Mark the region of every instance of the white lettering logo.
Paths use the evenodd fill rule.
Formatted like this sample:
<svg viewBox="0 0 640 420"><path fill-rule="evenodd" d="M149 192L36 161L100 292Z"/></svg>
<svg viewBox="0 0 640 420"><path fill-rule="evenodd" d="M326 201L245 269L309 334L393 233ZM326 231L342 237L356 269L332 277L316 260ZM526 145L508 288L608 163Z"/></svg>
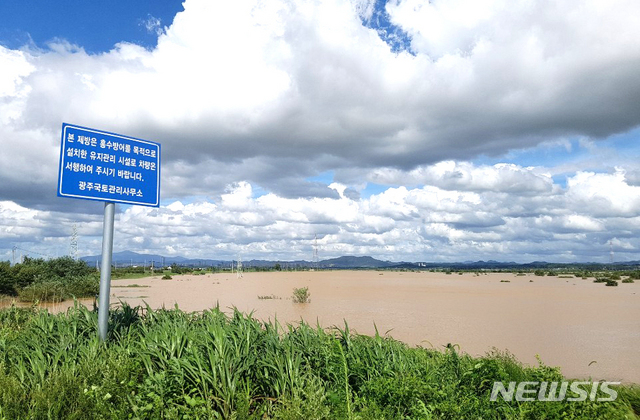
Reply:
<svg viewBox="0 0 640 420"><path fill-rule="evenodd" d="M519 383L515 382L510 382L506 388L503 382L494 382L490 398L491 401L496 401L499 395L505 401L513 401L515 394L515 400L520 402L525 401L562 401L566 399L568 401L584 401L588 398L592 401L604 402L609 401L613 401L617 398L618 394L614 389L609 388L610 385L619 385L621 382L588 382L582 381L568 382L527 381ZM567 390L569 390L569 396L567 399ZM601 393L598 397L598 389Z"/></svg>

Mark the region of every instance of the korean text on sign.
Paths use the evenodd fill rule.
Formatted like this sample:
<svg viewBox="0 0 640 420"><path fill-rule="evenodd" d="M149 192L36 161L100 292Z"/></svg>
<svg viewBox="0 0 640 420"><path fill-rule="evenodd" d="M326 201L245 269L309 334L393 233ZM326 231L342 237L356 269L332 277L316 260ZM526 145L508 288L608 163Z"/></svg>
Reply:
<svg viewBox="0 0 640 420"><path fill-rule="evenodd" d="M160 144L152 142L69 124L63 124L58 189L59 196L154 206L159 206L160 176Z"/></svg>

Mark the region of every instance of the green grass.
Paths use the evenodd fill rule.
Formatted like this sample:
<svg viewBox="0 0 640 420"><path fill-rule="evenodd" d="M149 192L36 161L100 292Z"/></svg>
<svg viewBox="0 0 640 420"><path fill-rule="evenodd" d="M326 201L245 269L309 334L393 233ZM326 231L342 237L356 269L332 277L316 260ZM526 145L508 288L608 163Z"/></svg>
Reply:
<svg viewBox="0 0 640 420"><path fill-rule="evenodd" d="M110 313L110 328L106 344L97 339L97 314L77 304L65 313L54 315L32 309L11 308L0 311L0 419L309 419L612 419L633 418L633 410L639 411L640 391L634 386L618 387L620 398L613 402L521 402L489 401L493 382L563 380L559 370L548 366L526 367L509 354L495 351L483 357L470 357L451 345L442 350L412 348L398 341L377 334L373 337L353 334L346 323L343 328L325 329L304 324L282 326L272 322L263 322L236 311L228 315L216 308L199 313L188 313L175 309L132 308L126 304Z"/></svg>

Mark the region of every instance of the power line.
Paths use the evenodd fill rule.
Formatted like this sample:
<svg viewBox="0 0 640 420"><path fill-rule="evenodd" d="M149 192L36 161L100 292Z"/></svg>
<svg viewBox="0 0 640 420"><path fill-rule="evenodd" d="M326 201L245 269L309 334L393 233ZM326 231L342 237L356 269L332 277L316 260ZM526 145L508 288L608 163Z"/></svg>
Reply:
<svg viewBox="0 0 640 420"><path fill-rule="evenodd" d="M16 251L19 250L25 252L29 254L35 254L46 258L49 259L54 258L49 255L42 253L30 250L25 249L17 246L12 247L12 264L15 265L16 263Z"/></svg>

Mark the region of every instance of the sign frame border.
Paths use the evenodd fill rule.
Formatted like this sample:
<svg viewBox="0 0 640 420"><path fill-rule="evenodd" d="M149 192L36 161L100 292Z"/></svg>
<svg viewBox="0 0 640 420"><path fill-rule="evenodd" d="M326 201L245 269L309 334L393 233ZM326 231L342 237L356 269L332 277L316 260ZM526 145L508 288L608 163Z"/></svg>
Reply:
<svg viewBox="0 0 640 420"><path fill-rule="evenodd" d="M150 207L160 207L161 168L161 144L159 143L134 137L91 128L75 124L66 123L62 123L59 166L57 188L57 196L61 197L81 199L95 201L119 203L129 205L140 205ZM158 153L157 160L158 164L157 175L157 188L156 192L155 203L144 203L119 199L110 198L90 197L80 195L64 193L62 192L64 163L66 139L66 130L68 127L75 128L97 134L101 134L123 139L128 140L132 140L145 143L157 147Z"/></svg>

